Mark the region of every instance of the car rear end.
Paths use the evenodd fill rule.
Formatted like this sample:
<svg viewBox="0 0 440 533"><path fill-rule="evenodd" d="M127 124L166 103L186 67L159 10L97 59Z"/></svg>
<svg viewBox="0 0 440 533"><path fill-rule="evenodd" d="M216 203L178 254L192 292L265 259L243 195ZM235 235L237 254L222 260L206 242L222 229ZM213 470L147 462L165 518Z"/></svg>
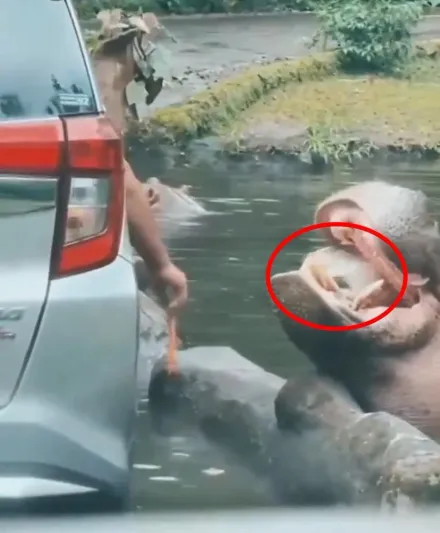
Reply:
<svg viewBox="0 0 440 533"><path fill-rule="evenodd" d="M138 306L136 286L125 222L121 142L99 104L87 57L71 7L65 0L1 0L0 9L0 248L0 500L55 495L68 495L97 492L123 499L129 487L130 455L134 425L136 394L136 363L138 348Z"/></svg>

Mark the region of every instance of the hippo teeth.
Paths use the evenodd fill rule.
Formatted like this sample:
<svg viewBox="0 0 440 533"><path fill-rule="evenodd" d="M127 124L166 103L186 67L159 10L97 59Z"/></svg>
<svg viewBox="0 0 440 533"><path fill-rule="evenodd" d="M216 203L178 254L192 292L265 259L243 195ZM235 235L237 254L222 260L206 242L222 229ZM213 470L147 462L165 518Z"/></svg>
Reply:
<svg viewBox="0 0 440 533"><path fill-rule="evenodd" d="M309 272L321 287L330 292L338 292L339 288L337 283L333 277L328 273L327 269L323 265L317 264L309 264Z"/></svg>
<svg viewBox="0 0 440 533"><path fill-rule="evenodd" d="M381 296L384 289L384 283L385 283L383 279L379 279L366 287L366 288L359 293L353 301L353 306L354 310L359 310L371 308L377 306L376 302Z"/></svg>
<svg viewBox="0 0 440 533"><path fill-rule="evenodd" d="M308 265L308 271L316 282L325 290L332 293L342 304L356 311L371 309L381 304L385 306L390 297L385 289L386 285L383 279L377 280L366 287L359 293L355 295L349 288L343 290L338 283L329 273L325 266L315 263Z"/></svg>

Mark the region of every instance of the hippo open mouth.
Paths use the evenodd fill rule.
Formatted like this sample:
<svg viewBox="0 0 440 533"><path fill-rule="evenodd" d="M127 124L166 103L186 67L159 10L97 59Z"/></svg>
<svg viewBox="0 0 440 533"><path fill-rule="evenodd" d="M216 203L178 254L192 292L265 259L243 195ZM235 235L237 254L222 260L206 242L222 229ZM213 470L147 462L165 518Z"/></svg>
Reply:
<svg viewBox="0 0 440 533"><path fill-rule="evenodd" d="M295 314L308 321L326 325L347 325L364 322L371 313L379 314L381 310L373 302L366 308L358 309L357 302L360 296L367 289L375 285L379 280L367 263L342 250L332 247L320 249L307 255L299 270L281 273L272 276L272 287L283 305Z"/></svg>
<svg viewBox="0 0 440 533"><path fill-rule="evenodd" d="M392 250L378 238L364 231L335 227L324 231L330 246L309 253L298 270L273 275L271 280L274 292L285 307L295 315L313 323L330 326L346 326L363 323L380 315L394 303L402 288L403 276ZM434 235L437 231L436 225L427 214L426 197L420 193L401 187L378 182L368 182L345 189L334 195L317 207L315 221L351 222L372 228L392 239L402 238L409 232L417 231L422 235ZM417 271L410 273L406 292L396 308L377 322L353 332L356 336L370 340L391 350L414 347L433 333L440 303L430 290L430 280ZM301 348L315 346L326 337L322 332L308 330L307 335L315 338L305 339L305 327L283 316L281 321L290 338Z"/></svg>
<svg viewBox="0 0 440 533"><path fill-rule="evenodd" d="M364 260L335 247L329 247L320 249L308 255L299 270L272 275L272 287L283 305L297 316L314 323L333 326L359 324L379 316L393 304L399 294L384 279L380 278L371 265ZM411 320L413 315L419 314L429 296L423 288L428 281L421 277L419 282L414 279L412 287L416 288L417 282L417 301L411 304L407 304L401 300L392 312L394 318L399 322Z"/></svg>

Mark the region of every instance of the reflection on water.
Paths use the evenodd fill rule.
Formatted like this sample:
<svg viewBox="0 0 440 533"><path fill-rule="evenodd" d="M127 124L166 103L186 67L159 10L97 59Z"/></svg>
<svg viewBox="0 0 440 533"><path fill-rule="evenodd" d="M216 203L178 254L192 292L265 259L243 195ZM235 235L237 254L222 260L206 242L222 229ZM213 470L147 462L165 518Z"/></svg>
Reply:
<svg viewBox="0 0 440 533"><path fill-rule="evenodd" d="M288 234L312 222L315 205L332 191L348 184L367 179L380 179L422 189L431 199L434 212L440 212L440 167L430 164L383 167L356 172L340 171L327 176L293 175L288 168L263 166L259 169L238 164L224 173L201 167L176 169L159 178L172 185L190 184L194 195L209 209L217 213L185 228L181 238L174 231L169 243L174 258L190 278L191 299L181 323L187 345L228 345L266 369L283 376L305 372L310 368L304 356L286 340L272 312L265 286L265 266L272 250ZM138 505L149 505L149 501L190 501L197 506L214 503L218 505L232 505L234 501L261 504L270 502L269 494L261 484L220 451L193 435L182 441L163 438L150 439L145 433L143 462L160 466L158 470L137 470ZM313 232L293 241L276 264L276 270L298 267L304 254L319 244L319 236ZM139 175L148 166L138 153L134 164ZM216 476L205 475L210 468L226 472ZM177 491L169 487L178 483L189 490ZM161 484L161 489L151 489L152 483ZM161 481L152 482L151 477L163 476ZM189 455L172 455L177 452Z"/></svg>

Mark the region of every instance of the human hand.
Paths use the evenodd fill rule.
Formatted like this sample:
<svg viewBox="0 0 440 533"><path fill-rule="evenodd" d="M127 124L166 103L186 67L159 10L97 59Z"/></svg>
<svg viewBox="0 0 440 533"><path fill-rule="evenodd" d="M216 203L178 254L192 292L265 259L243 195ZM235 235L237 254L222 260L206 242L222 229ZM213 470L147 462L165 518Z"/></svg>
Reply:
<svg viewBox="0 0 440 533"><path fill-rule="evenodd" d="M170 300L168 306L168 312L175 313L182 309L186 303L188 298L188 288L187 279L184 273L175 265L171 261L154 273L155 281L159 288L169 296ZM170 296L167 291L172 291Z"/></svg>

